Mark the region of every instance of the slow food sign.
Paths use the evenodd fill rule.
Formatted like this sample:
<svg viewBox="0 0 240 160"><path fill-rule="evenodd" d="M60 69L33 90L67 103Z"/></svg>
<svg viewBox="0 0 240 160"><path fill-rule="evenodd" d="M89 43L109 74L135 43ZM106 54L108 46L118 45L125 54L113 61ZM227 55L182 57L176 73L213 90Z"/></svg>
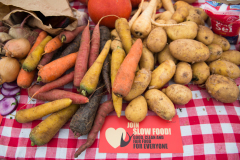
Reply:
<svg viewBox="0 0 240 160"><path fill-rule="evenodd" d="M134 123L129 121L123 116L119 118L116 116L107 116L104 124L100 132L100 136L99 151L101 153L183 153L182 141L178 116L177 115L171 120L173 121L168 121L164 120L157 116L147 116L142 122L138 123Z"/></svg>

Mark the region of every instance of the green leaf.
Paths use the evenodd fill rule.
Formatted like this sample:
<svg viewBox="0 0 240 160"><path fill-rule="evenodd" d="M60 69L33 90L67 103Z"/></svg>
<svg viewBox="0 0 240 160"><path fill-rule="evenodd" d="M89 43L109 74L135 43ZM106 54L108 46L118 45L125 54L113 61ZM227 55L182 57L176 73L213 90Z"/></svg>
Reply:
<svg viewBox="0 0 240 160"><path fill-rule="evenodd" d="M20 92L19 92L15 95L20 95Z"/></svg>
<svg viewBox="0 0 240 160"><path fill-rule="evenodd" d="M16 105L16 103L12 103L11 106L14 105Z"/></svg>

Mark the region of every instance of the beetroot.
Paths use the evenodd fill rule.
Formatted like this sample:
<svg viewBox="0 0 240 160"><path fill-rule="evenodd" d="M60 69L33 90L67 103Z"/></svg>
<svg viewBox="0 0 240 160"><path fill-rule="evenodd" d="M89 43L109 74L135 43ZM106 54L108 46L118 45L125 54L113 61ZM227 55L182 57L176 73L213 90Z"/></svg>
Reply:
<svg viewBox="0 0 240 160"><path fill-rule="evenodd" d="M35 41L38 36L39 32L37 31L33 31L28 27L24 25L26 22L26 20L32 15L28 15L23 21L21 24L17 24L11 27L9 31L9 35L13 37L14 39L23 38L28 39L31 45L33 45Z"/></svg>

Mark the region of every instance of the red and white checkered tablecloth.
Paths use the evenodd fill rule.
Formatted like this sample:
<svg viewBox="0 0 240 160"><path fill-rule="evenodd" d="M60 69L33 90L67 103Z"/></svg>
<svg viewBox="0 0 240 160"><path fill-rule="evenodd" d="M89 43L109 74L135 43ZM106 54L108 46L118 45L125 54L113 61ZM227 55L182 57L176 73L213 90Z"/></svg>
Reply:
<svg viewBox="0 0 240 160"><path fill-rule="evenodd" d="M99 133L93 145L81 154L77 159L85 159L89 160L98 159L116 159L120 160L130 159L134 160L138 159L145 160L153 159L174 160L202 160L206 159L213 160L240 160L240 105L238 100L233 103L222 103L215 100L207 93L205 88L200 88L199 86L191 84L187 86L192 90L192 99L187 105L175 105L177 113L179 117L182 140L184 153L169 153L159 154L142 153L138 154L132 153L99 153ZM74 159L74 154L78 147L86 142L87 134L76 139L69 127L69 122L59 131L49 143L43 146L36 146L32 147L29 137L30 130L47 117L25 124L21 124L15 121L14 116L8 115L3 118L0 128L0 159L22 159L26 160L35 159L43 160L60 159ZM17 96L19 103L18 109L28 102L29 98L26 90L22 89L21 94ZM81 11L87 12L87 7L76 0L70 4L71 6ZM27 107L27 108L44 103L43 101L36 100L34 99ZM76 89L72 87L72 83L60 88L71 91L76 92ZM102 99L101 103L111 98L111 95L104 95ZM195 6L199 6L206 1L203 0L198 0L198 3L192 4ZM127 105L124 101L122 115L124 115L124 111ZM236 81L237 85L240 85L240 77ZM150 111L149 111L148 116L156 114ZM108 116L115 116L117 115L113 112ZM170 81L166 86L172 84L174 81ZM237 49L232 44L231 49Z"/></svg>

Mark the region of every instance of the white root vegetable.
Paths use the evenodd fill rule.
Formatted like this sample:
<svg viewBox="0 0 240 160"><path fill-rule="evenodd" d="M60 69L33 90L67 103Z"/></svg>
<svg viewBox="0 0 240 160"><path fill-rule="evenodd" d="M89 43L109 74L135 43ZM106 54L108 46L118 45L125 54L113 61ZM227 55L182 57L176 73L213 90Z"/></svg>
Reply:
<svg viewBox="0 0 240 160"><path fill-rule="evenodd" d="M144 1L142 7L141 6L142 9L141 10L142 12L148 7L149 3L148 1Z"/></svg>
<svg viewBox="0 0 240 160"><path fill-rule="evenodd" d="M141 0L141 2L138 9L134 15L129 22L129 24L130 30L132 26L135 21L138 17L142 10L142 8L144 0Z"/></svg>
<svg viewBox="0 0 240 160"><path fill-rule="evenodd" d="M31 48L31 44L30 43L27 39L23 38L18 38L20 39L14 39L10 40L5 44L4 48L6 55L6 56L10 57L14 57L19 59L24 58L26 57Z"/></svg>
<svg viewBox="0 0 240 160"><path fill-rule="evenodd" d="M3 57L0 61L0 85L1 85L5 82L12 82L16 80L19 72L20 70L20 66L19 62L15 58L7 57Z"/></svg>
<svg viewBox="0 0 240 160"><path fill-rule="evenodd" d="M166 11L169 11L173 13L175 12L172 1L170 0L162 0L162 2L163 6Z"/></svg>
<svg viewBox="0 0 240 160"><path fill-rule="evenodd" d="M131 28L131 31L134 36L138 38L143 38L147 37L148 33L149 34L151 30L151 21L153 13L155 10L157 4L157 0L151 0L148 6L142 13L134 22Z"/></svg>

